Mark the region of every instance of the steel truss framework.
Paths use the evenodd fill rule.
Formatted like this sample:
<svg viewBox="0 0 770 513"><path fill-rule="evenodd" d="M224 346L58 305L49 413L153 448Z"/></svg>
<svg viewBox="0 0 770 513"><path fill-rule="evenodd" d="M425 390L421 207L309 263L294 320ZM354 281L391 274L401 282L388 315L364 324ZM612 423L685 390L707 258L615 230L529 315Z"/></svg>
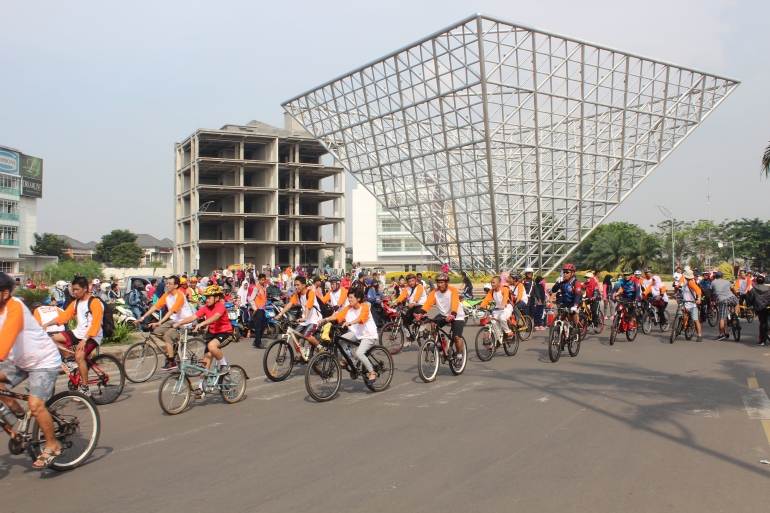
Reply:
<svg viewBox="0 0 770 513"><path fill-rule="evenodd" d="M439 259L449 259L453 268L499 272L531 266L546 271L553 269L639 185L740 83L736 81L478 14L284 103L284 108L326 146L330 153Z"/></svg>

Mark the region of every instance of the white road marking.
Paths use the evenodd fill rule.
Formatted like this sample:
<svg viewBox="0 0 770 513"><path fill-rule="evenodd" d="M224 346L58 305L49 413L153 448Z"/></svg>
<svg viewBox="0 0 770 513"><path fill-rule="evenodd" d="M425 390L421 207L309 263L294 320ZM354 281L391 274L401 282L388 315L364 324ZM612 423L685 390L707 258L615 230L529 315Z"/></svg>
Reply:
<svg viewBox="0 0 770 513"><path fill-rule="evenodd" d="M271 400L293 394L303 391L305 389L299 388L295 389L290 389L262 396L256 397L254 399L265 400Z"/></svg>
<svg viewBox="0 0 770 513"><path fill-rule="evenodd" d="M380 397L388 392L401 388L414 383L412 381L408 381L394 386L392 385L387 389L381 392L377 393L364 393L355 395L348 398L345 402L345 404L353 404L374 397Z"/></svg>
<svg viewBox="0 0 770 513"><path fill-rule="evenodd" d="M535 402L539 402L543 403L548 401L549 400L548 396L544 396L535 400L537 401Z"/></svg>
<svg viewBox="0 0 770 513"><path fill-rule="evenodd" d="M741 391L741 396L744 403L744 406L750 419L770 419L770 399L762 388L754 388L750 389L745 389Z"/></svg>
<svg viewBox="0 0 770 513"><path fill-rule="evenodd" d="M175 433L169 436L157 438L131 446L119 449L114 453L131 451L132 450L157 443L166 441L172 438L176 438L201 431L216 426L223 425L219 422L216 422L202 426L179 433Z"/></svg>
<svg viewBox="0 0 770 513"><path fill-rule="evenodd" d="M473 389L474 388L484 384L484 382L478 381L476 382L472 382L463 386L456 390L447 393L442 397L431 403L427 403L419 406L422 407L431 407L431 405L435 405L439 406L448 403L457 398L458 395Z"/></svg>
<svg viewBox="0 0 770 513"><path fill-rule="evenodd" d="M403 393L389 400L378 403L385 406L397 406L401 404L401 401L407 400L444 387L451 385L457 382L457 379L452 381L445 381L433 384L434 385L427 384L423 387L413 392L407 393Z"/></svg>

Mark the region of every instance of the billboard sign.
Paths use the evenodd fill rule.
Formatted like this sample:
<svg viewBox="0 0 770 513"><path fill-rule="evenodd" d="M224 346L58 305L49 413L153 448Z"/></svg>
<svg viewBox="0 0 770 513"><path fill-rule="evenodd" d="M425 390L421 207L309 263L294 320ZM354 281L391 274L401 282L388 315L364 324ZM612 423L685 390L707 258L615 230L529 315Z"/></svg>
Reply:
<svg viewBox="0 0 770 513"><path fill-rule="evenodd" d="M19 154L19 173L21 176L21 195L29 197L42 198L43 161L42 159L23 154Z"/></svg>
<svg viewBox="0 0 770 513"><path fill-rule="evenodd" d="M0 149L0 172L11 173L18 173L19 169L19 154L13 151Z"/></svg>

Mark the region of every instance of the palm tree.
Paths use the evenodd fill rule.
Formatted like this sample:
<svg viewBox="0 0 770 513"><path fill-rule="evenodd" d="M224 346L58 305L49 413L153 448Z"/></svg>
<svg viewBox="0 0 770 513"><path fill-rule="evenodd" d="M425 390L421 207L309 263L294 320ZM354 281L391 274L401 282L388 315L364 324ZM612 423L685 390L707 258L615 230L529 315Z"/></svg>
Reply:
<svg viewBox="0 0 770 513"><path fill-rule="evenodd" d="M627 249L627 253L624 264L637 269L642 269L649 266L661 257L661 248L659 240L652 235L647 234L635 238Z"/></svg>
<svg viewBox="0 0 770 513"><path fill-rule="evenodd" d="M615 270L622 264L626 258L628 250L627 244L624 237L624 233L616 231L612 232L605 231L598 236L591 247L591 251L586 260L593 262L593 268L598 269Z"/></svg>
<svg viewBox="0 0 770 513"><path fill-rule="evenodd" d="M769 144L765 151L762 160L761 169L764 173L766 178L770 178L770 146Z"/></svg>

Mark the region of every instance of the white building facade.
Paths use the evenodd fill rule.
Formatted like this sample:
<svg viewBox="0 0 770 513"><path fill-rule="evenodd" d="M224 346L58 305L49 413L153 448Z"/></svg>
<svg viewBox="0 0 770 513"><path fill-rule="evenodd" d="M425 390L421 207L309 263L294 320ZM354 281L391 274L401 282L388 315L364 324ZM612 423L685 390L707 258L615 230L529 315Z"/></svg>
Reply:
<svg viewBox="0 0 770 513"><path fill-rule="evenodd" d="M383 268L388 271L437 270L441 265L430 252L391 214L364 187L358 186L352 190L352 216L353 262L360 262L364 268Z"/></svg>

